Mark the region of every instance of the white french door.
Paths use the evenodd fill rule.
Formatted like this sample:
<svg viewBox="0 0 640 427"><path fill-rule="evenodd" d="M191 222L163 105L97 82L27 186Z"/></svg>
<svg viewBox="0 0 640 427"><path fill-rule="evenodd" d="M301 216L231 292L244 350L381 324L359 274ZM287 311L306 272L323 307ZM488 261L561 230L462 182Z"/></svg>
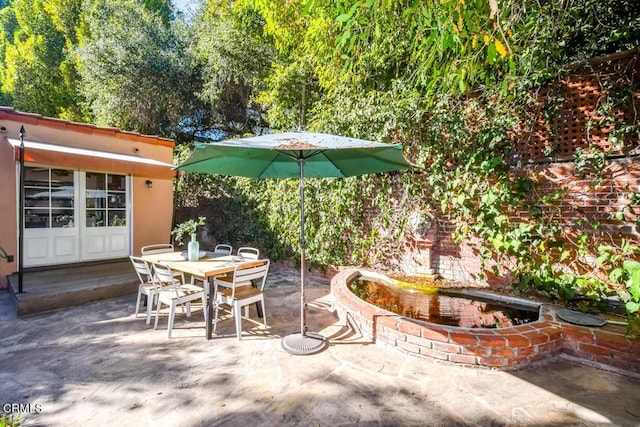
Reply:
<svg viewBox="0 0 640 427"><path fill-rule="evenodd" d="M129 255L130 241L130 193L131 183L130 176L32 166L26 166L25 171L24 238L24 255L23 266L29 267L62 264L84 261L123 257Z"/></svg>
<svg viewBox="0 0 640 427"><path fill-rule="evenodd" d="M80 194L84 195L80 201L81 213L81 260L90 260L115 258L129 255L129 201L130 178L128 176L93 172L80 173Z"/></svg>

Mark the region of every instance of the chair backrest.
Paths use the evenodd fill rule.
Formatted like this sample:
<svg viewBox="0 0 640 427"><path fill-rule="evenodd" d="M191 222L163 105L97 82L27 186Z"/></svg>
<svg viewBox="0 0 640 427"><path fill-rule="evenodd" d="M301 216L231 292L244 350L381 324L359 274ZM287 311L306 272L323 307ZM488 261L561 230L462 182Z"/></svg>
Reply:
<svg viewBox="0 0 640 427"><path fill-rule="evenodd" d="M156 281L160 286L164 286L178 284L173 273L169 266L161 263L153 263L153 273Z"/></svg>
<svg viewBox="0 0 640 427"><path fill-rule="evenodd" d="M259 257L260 252L258 249L251 247L240 247L237 252L237 255L244 258L257 260Z"/></svg>
<svg viewBox="0 0 640 427"><path fill-rule="evenodd" d="M232 294L235 293L236 284L249 281L261 279L261 283L258 287L261 292L264 288L269 269L270 263L269 259L262 259L264 260L242 262L235 267L233 274Z"/></svg>
<svg viewBox="0 0 640 427"><path fill-rule="evenodd" d="M231 255L233 249L232 246L224 244L218 244L214 249L214 253L220 254Z"/></svg>
<svg viewBox="0 0 640 427"><path fill-rule="evenodd" d="M174 248L173 244L168 243L166 244L156 244L144 246L141 249L142 256L147 255L174 252Z"/></svg>
<svg viewBox="0 0 640 427"><path fill-rule="evenodd" d="M139 257L129 256L141 284L149 283L153 283L153 276L149 264L143 259Z"/></svg>

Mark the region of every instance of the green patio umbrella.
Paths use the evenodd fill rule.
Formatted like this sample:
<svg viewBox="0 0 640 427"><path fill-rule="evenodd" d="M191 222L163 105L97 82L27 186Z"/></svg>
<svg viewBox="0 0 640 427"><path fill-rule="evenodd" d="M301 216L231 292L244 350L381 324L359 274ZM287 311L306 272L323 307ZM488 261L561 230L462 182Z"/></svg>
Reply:
<svg viewBox="0 0 640 427"><path fill-rule="evenodd" d="M401 144L386 144L359 139L313 132L287 132L231 140L215 143L197 143L193 152L177 169L182 171L211 173L223 175L256 178L299 178L301 228L300 233L301 273L301 332L284 337L282 343L284 349L293 354L311 354L322 350L326 345L326 339L319 334L308 332L306 324L305 280L304 181L306 177L345 177L407 169L411 167L403 157Z"/></svg>

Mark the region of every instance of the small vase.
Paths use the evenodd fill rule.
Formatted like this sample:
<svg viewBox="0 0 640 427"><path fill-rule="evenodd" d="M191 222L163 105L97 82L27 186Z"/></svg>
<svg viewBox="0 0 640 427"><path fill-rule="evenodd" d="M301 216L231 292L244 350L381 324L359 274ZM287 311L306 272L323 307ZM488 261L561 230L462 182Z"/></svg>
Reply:
<svg viewBox="0 0 640 427"><path fill-rule="evenodd" d="M198 261L199 259L199 243L196 239L197 237L196 233L192 233L191 236L191 240L188 244L187 248L188 252L188 261Z"/></svg>

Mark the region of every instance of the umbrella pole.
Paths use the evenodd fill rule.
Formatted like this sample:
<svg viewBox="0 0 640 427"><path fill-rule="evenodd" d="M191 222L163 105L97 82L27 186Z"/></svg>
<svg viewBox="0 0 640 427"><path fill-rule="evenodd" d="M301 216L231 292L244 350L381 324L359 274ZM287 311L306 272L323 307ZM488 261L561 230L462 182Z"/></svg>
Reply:
<svg viewBox="0 0 640 427"><path fill-rule="evenodd" d="M306 269L305 239L304 222L304 167L305 159L301 155L297 160L299 165L300 173L299 185L300 189L300 219L301 223L300 236L301 268L301 333L289 335L283 338L282 343L283 348L288 352L295 355L306 355L316 353L324 349L327 345L327 341L322 335L307 331L306 320L305 279Z"/></svg>
<svg viewBox="0 0 640 427"><path fill-rule="evenodd" d="M298 159L299 167L300 171L299 188L300 193L299 197L300 203L300 241L299 239L301 258L301 317L301 334L304 338L307 334L306 317L306 300L305 296L306 274L306 257L305 226L304 203L304 159Z"/></svg>

